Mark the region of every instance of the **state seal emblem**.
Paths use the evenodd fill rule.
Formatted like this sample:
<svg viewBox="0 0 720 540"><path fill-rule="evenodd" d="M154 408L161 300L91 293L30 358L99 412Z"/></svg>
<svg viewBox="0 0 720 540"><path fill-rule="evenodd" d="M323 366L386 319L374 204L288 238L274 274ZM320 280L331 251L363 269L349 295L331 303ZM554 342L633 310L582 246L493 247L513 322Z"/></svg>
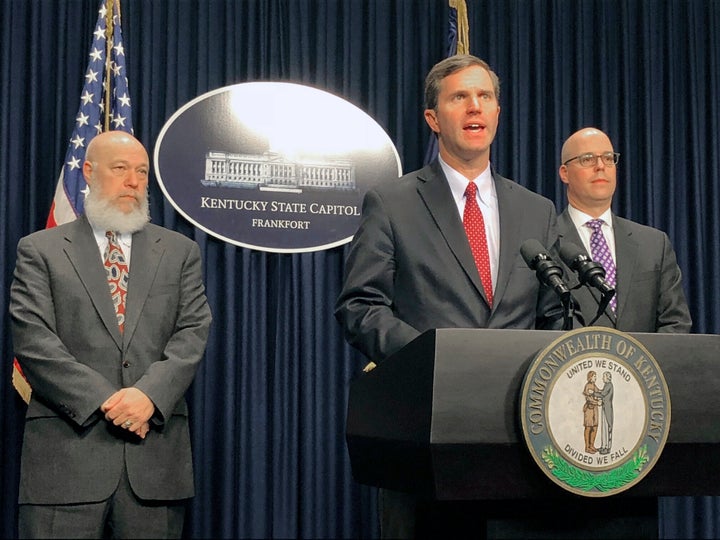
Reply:
<svg viewBox="0 0 720 540"><path fill-rule="evenodd" d="M669 433L671 412L669 391L659 365L643 345L632 336L610 328L588 327L567 332L550 344L536 356L524 378L520 409L524 437L534 461L551 480L566 490L582 496L601 497L613 495L632 487L648 474L659 458Z"/></svg>

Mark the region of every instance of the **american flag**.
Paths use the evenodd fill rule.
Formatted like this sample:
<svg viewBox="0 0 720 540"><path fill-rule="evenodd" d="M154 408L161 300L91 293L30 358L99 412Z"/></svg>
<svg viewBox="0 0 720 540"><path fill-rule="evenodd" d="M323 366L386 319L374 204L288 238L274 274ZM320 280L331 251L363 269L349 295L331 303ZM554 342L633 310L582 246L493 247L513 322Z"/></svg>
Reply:
<svg viewBox="0 0 720 540"><path fill-rule="evenodd" d="M96 134L109 130L120 130L132 133L131 107L125 63L125 57L120 20L120 8L118 0L101 0L98 19L90 49L88 65L85 75L85 82L80 98L80 104L72 134L69 141L65 158L58 182L53 203L47 221L47 228L71 221L83 212L86 183L81 173L87 145ZM110 98L106 98L104 90L106 81L110 82ZM108 40L106 36L110 36L110 51L108 55ZM109 103L109 114L104 114ZM108 16L111 11L113 15L108 22Z"/></svg>
<svg viewBox="0 0 720 540"><path fill-rule="evenodd" d="M120 130L132 133L131 104L129 95L122 32L119 0L101 0L89 55L88 65L84 77L85 81L80 98L80 104L57 184L53 201L45 227L50 228L73 220L83 213L86 185L82 171L87 146L94 136L107 130ZM12 381L17 391L26 402L30 401L31 389L23 374L19 363L14 358Z"/></svg>

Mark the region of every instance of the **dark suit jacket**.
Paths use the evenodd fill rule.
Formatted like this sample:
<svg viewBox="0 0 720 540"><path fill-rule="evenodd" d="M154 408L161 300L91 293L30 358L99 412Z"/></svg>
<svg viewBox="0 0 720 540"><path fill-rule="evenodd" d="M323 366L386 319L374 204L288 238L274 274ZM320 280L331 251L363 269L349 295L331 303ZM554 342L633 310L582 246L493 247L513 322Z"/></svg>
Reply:
<svg viewBox="0 0 720 540"><path fill-rule="evenodd" d="M204 292L198 244L179 234L151 224L133 236L124 334L120 333L99 251L89 223L82 217L70 223L32 234L20 240L10 303L15 353L34 391L27 410L21 468L19 503L54 504L102 501L115 491L125 462L133 491L142 499L171 500L193 496L193 476L186 404L183 395L192 381L205 348L211 316ZM143 441L106 421L98 407L115 391L135 385L152 400L156 408L150 432Z"/></svg>
<svg viewBox="0 0 720 540"><path fill-rule="evenodd" d="M617 325L611 320L612 310L608 307L595 324L602 326L613 327L626 332L673 332L686 333L690 331L692 323L681 281L681 272L668 236L664 232L613 215L613 228L615 236L616 257ZM600 294L594 289L584 286L572 292L587 323L594 319L598 309ZM558 219L559 242L568 241L584 250L582 241L566 208ZM579 284L577 275L565 267L569 287L575 287Z"/></svg>
<svg viewBox="0 0 720 540"><path fill-rule="evenodd" d="M353 240L346 264L344 287L337 301L335 315L343 326L349 342L374 361L383 360L426 330L434 328L510 328L529 329L546 326L545 314L560 305L552 291L540 287L535 275L520 256L520 246L526 239L535 238L545 246L554 245L556 238L556 217L553 204L548 200L497 174L493 174L498 200L500 223L500 248L498 273L492 311L488 305L461 220L444 174L437 160L429 166L373 188L365 196L361 224Z"/></svg>

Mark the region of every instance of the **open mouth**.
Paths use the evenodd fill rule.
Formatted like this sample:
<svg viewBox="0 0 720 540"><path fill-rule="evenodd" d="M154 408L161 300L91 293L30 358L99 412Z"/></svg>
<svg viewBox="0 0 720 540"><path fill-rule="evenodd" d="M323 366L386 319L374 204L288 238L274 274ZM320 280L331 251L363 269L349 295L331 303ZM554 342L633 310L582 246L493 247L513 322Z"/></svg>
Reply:
<svg viewBox="0 0 720 540"><path fill-rule="evenodd" d="M478 123L469 123L469 124L464 125L463 130L473 132L479 132L485 129L485 125Z"/></svg>

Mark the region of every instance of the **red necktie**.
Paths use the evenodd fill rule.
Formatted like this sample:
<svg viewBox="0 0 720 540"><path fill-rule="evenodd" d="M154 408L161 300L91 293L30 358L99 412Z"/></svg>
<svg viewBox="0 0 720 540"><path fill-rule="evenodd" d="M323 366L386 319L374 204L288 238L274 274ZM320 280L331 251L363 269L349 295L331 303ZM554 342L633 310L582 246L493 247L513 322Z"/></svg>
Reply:
<svg viewBox="0 0 720 540"><path fill-rule="evenodd" d="M474 182L469 182L465 192L466 201L463 216L463 222L470 245L480 277L490 307L492 307L493 301L493 289L488 247L484 219L477 202L476 197L477 187Z"/></svg>
<svg viewBox="0 0 720 540"><path fill-rule="evenodd" d="M127 287L129 276L129 269L122 251L118 243L117 238L114 232L108 231L106 235L108 239L108 245L105 252L104 263L107 274L109 288L114 305L120 331L124 331L125 312Z"/></svg>

